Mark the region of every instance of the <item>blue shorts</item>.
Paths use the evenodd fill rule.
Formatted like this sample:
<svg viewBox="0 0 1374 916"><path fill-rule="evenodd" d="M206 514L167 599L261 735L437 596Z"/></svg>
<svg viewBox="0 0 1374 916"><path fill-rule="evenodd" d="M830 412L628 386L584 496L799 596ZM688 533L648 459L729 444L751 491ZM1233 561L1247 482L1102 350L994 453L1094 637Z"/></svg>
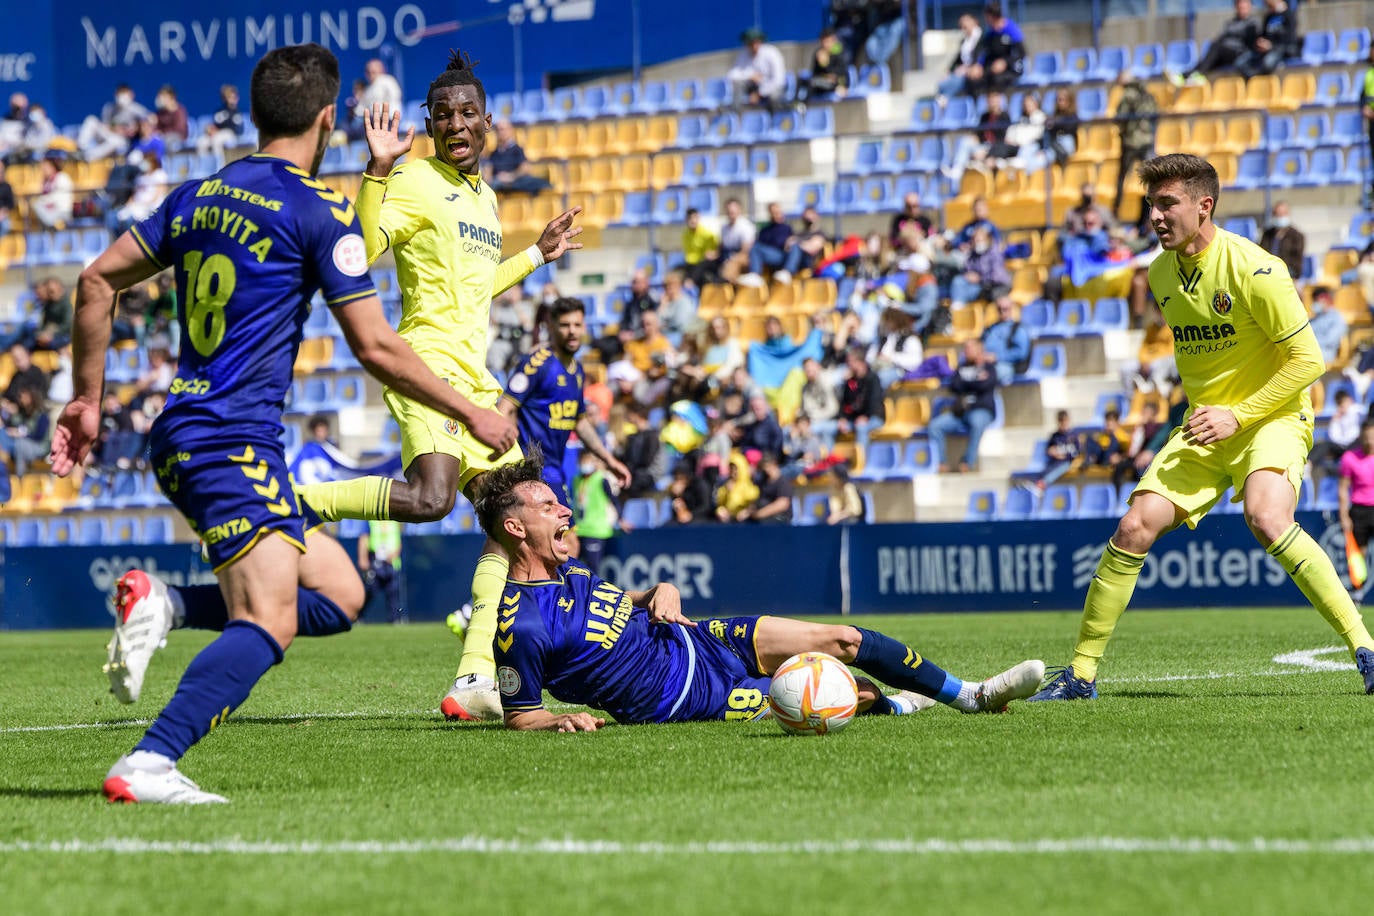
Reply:
<svg viewBox="0 0 1374 916"><path fill-rule="evenodd" d="M323 524L318 515L301 503L294 491L281 444L240 445L226 450L221 446L172 447L152 457L160 488L204 542L205 551L215 572L233 563L269 532L276 532L305 552L305 533Z"/></svg>
<svg viewBox="0 0 1374 916"><path fill-rule="evenodd" d="M741 617L702 619L695 628L682 627L688 643L690 676L682 703L667 721L738 720L758 720L770 715L769 694L770 677L762 672L755 645L755 630L760 617Z"/></svg>

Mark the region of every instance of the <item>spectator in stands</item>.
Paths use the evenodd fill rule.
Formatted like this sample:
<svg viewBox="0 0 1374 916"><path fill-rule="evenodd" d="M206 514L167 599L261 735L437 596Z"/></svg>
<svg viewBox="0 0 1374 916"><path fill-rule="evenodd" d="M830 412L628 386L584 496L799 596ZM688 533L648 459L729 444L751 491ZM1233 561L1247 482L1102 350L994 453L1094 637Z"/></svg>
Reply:
<svg viewBox="0 0 1374 916"><path fill-rule="evenodd" d="M99 467L128 469L142 453L145 446L144 438L135 429L132 412L123 404L115 390L106 390L102 407L101 426L98 445L94 451L95 462Z"/></svg>
<svg viewBox="0 0 1374 916"><path fill-rule="evenodd" d="M1356 280L1368 308L1374 313L1374 240L1371 240L1361 253L1355 268ZM1374 121L1371 121L1371 131L1374 132ZM1371 67L1370 73L1374 75L1374 67Z"/></svg>
<svg viewBox="0 0 1374 916"><path fill-rule="evenodd" d="M938 97L943 99L968 93L968 74L978 61L982 31L975 16L970 13L964 13L959 16L958 25L960 33L959 46L948 70L949 76L940 82L937 89Z"/></svg>
<svg viewBox="0 0 1374 916"><path fill-rule="evenodd" d="M1315 443L1308 458L1312 466L1332 475L1339 473L1339 467L1342 455L1358 442L1361 428L1366 420L1366 411L1355 399L1349 390L1343 388L1334 393L1335 411L1327 423L1325 440Z"/></svg>
<svg viewBox="0 0 1374 916"><path fill-rule="evenodd" d="M169 393L176 371L176 365L170 356L170 343L166 338L154 337L147 341L149 367L142 373L137 381L137 395L144 396L154 393ZM327 437L328 427L326 422L325 431Z"/></svg>
<svg viewBox="0 0 1374 916"><path fill-rule="evenodd" d="M759 230L750 251L749 270L754 283L761 285L763 271L767 268L784 270L789 277L800 269L803 253L799 247L791 225L786 221L781 203L773 202L768 205L769 221Z"/></svg>
<svg viewBox="0 0 1374 916"><path fill-rule="evenodd" d="M1053 109L1048 115L1042 140L1047 157L1056 165L1064 165L1077 150L1077 133L1080 122L1077 114L1076 95L1072 90L1066 87L1062 87L1057 90Z"/></svg>
<svg viewBox="0 0 1374 916"><path fill-rule="evenodd" d="M767 42L766 35L758 28L748 28L739 36L743 47L733 67L728 71L727 76L734 86L736 105L760 106L772 112L783 100L788 70L782 53L776 46Z"/></svg>
<svg viewBox="0 0 1374 916"><path fill-rule="evenodd" d="M1018 25L1005 14L1000 0L989 0L984 9L985 26L980 39L977 60L966 72L968 92L975 95L990 91L1006 91L1014 87L1022 76L1026 51L1022 32Z"/></svg>
<svg viewBox="0 0 1374 916"><path fill-rule="evenodd" d="M697 302L685 289L683 283L683 274L678 271L670 271L664 276L663 291L659 307L659 312L663 319L663 328L665 333L681 342L685 336L696 334L700 328L701 322L698 316Z"/></svg>
<svg viewBox="0 0 1374 916"><path fill-rule="evenodd" d="M1296 12L1283 0L1265 0L1265 10L1260 18L1259 35L1251 46L1235 60L1235 66L1246 80L1257 75L1273 73L1287 58L1299 56L1301 50L1297 27Z"/></svg>
<svg viewBox="0 0 1374 916"><path fill-rule="evenodd" d="M118 235L135 223L144 220L157 209L170 191L170 179L163 167L160 159L156 153L141 154L136 150L130 154L130 161L136 164L140 173L135 180L133 191L126 203L113 213L113 234Z"/></svg>
<svg viewBox="0 0 1374 916"><path fill-rule="evenodd" d="M901 46L907 26L903 0L868 0L870 31L864 45L865 58L872 64L885 64Z"/></svg>
<svg viewBox="0 0 1374 916"><path fill-rule="evenodd" d="M813 429L810 417L804 412L798 412L794 418L793 423L786 431L783 447L784 466L783 471L785 475L794 477L822 461L830 453L830 447Z"/></svg>
<svg viewBox="0 0 1374 916"><path fill-rule="evenodd" d="M1158 113L1157 101L1129 66L1118 74L1116 81L1121 93L1114 115L1118 128L1121 154L1117 176L1113 215L1117 220L1121 220L1125 181L1139 163L1153 157ZM1146 218L1143 206L1136 223L1143 224Z"/></svg>
<svg viewBox="0 0 1374 916"><path fill-rule="evenodd" d="M643 328L642 319L643 314L650 311L657 311L659 304L651 290L650 279L647 271L639 269L632 274L630 285L630 294L625 303L620 324L620 329L623 342L632 336L641 332Z"/></svg>
<svg viewBox="0 0 1374 916"><path fill-rule="evenodd" d="M669 521L669 525L685 525L698 523L710 520L713 508L709 486L703 478L697 475L689 462L684 460L678 462L673 469L672 481L668 489L670 500L671 515Z"/></svg>
<svg viewBox="0 0 1374 916"><path fill-rule="evenodd" d="M30 210L41 226L46 229L62 229L73 216L74 188L72 179L63 169L65 154L58 151L50 151L41 161L41 190L30 199Z"/></svg>
<svg viewBox="0 0 1374 916"><path fill-rule="evenodd" d="M637 399L646 404L655 404L662 400L670 385L669 370L676 365L677 353L670 340L663 334L661 318L657 311L647 311L641 314L641 332L625 344L625 354L632 364L644 377L634 391Z"/></svg>
<svg viewBox="0 0 1374 916"><path fill-rule="evenodd" d="M954 241L955 246L965 251L971 250L975 232L980 229L986 229L994 242L1002 243L1002 234L996 225L991 219L991 213L987 198L978 195L972 203L970 221L962 227L956 235Z"/></svg>
<svg viewBox="0 0 1374 916"><path fill-rule="evenodd" d="M26 95L20 92L10 94L9 103L4 115L0 119L0 162L10 159L20 147L25 126L27 122L28 100Z"/></svg>
<svg viewBox="0 0 1374 916"><path fill-rule="evenodd" d="M139 153L143 156L156 155L160 161L165 161L168 149L167 144L157 130L156 117L151 115L139 124L132 146L129 152L129 156Z"/></svg>
<svg viewBox="0 0 1374 916"><path fill-rule="evenodd" d="M795 236L795 245L801 253L797 261L798 269L806 269L815 264L824 252L827 241L823 228L822 220L817 210L813 207L808 207L803 210L800 227ZM793 270L784 275L774 275L779 282L787 282L797 270Z"/></svg>
<svg viewBox="0 0 1374 916"><path fill-rule="evenodd" d="M22 342L14 342L8 348L14 371L0 400L0 411L7 415L17 410L18 392L23 388L31 388L46 395L49 387L49 380L47 374L32 362L32 354Z"/></svg>
<svg viewBox="0 0 1374 916"><path fill-rule="evenodd" d="M996 301L998 320L984 330L982 338L986 355L994 360L993 366L999 385L1009 384L1015 375L1023 372L1028 368L1032 341L1026 328L1020 323L1016 303L1009 295L1002 295Z"/></svg>
<svg viewBox="0 0 1374 916"><path fill-rule="evenodd" d="M686 277L698 288L718 279L716 273L720 258L720 237L710 226L703 224L699 210L695 208L689 208L686 213L686 220L682 235L682 251Z"/></svg>
<svg viewBox="0 0 1374 916"><path fill-rule="evenodd" d="M1348 324L1343 314L1334 305L1334 297L1331 289L1324 286L1315 287L1312 294L1310 325L1316 336L1324 360L1329 370L1338 359L1340 348L1348 330Z"/></svg>
<svg viewBox="0 0 1374 916"><path fill-rule="evenodd" d="M337 448L337 442L332 438L330 421L325 415L317 414L310 417L307 424L307 431L312 441L321 445L327 445Z"/></svg>
<svg viewBox="0 0 1374 916"><path fill-rule="evenodd" d="M784 476L781 472L780 460L777 454L764 452L759 461L759 473L757 481L758 496L754 504L735 514L734 521L760 523L789 524L793 521L793 507L794 485L791 479Z"/></svg>
<svg viewBox="0 0 1374 916"><path fill-rule="evenodd" d="M740 342L732 335L730 325L727 319L717 315L709 324L707 346L701 361L702 368L708 374L712 388L718 390L730 381L737 370L745 365L745 354Z"/></svg>
<svg viewBox="0 0 1374 916"><path fill-rule="evenodd" d="M625 497L637 497L655 493L657 489L657 481L667 470L667 456L660 442L658 431L649 424L647 411L644 406L632 400L626 404L625 422L617 437L622 444L616 455L631 472L631 485L624 490Z"/></svg>
<svg viewBox="0 0 1374 916"><path fill-rule="evenodd" d="M1011 124L1010 115L1006 107L1006 97L1002 92L994 91L987 94L985 111L980 115L976 133L979 143L970 150L971 165L986 172L988 160L1000 158L1005 159L1015 155L1016 150L1008 146L1006 140L1007 131Z"/></svg>
<svg viewBox="0 0 1374 916"><path fill-rule="evenodd" d="M739 446L744 449L757 449L761 454L778 456L784 453L785 435L766 397L760 393L750 398L748 415L740 429L741 435Z"/></svg>
<svg viewBox="0 0 1374 916"><path fill-rule="evenodd" d="M881 386L885 390L919 367L924 357L920 335L915 330L912 316L899 308L887 308L881 314L877 338L870 346L867 353L867 361L877 375Z"/></svg>
<svg viewBox="0 0 1374 916"><path fill-rule="evenodd" d="M206 125L204 132L197 140L197 152L202 155L213 152L219 162L224 162L226 151L238 145L240 140L244 136L247 125L243 114L239 108L239 95L236 85L225 84L220 87L220 106L213 115L210 123Z"/></svg>
<svg viewBox="0 0 1374 916"><path fill-rule="evenodd" d="M1064 233L1068 235L1080 235L1101 232L1105 235L1106 229L1114 223L1112 211L1096 199L1096 185L1091 182L1084 182L1080 188L1080 201L1066 210L1063 228ZM1087 215L1091 212L1097 217L1092 226L1088 225Z"/></svg>
<svg viewBox="0 0 1374 916"><path fill-rule="evenodd" d="M931 420L928 429L930 441L939 459L939 469L941 473L950 471L950 457L946 444L948 435L957 434L968 436L966 450L957 467L961 474L978 467L980 441L985 430L994 420L996 411L995 394L998 386L996 375L979 339L971 338L963 343L960 364L945 385L954 399L952 405Z"/></svg>
<svg viewBox="0 0 1374 916"><path fill-rule="evenodd" d="M4 426L0 428L0 453L9 463L15 474L24 475L31 464L45 459L48 453L51 433L50 419L45 407L45 393L24 385L16 393L17 399L14 411L5 418Z"/></svg>
<svg viewBox="0 0 1374 916"><path fill-rule="evenodd" d="M1069 411L1060 409L1056 415L1056 428L1047 441L1045 449L1046 464L1041 473L1032 483L1035 489L1042 492L1074 468L1081 456L1082 444L1079 435L1073 428Z"/></svg>
<svg viewBox="0 0 1374 916"><path fill-rule="evenodd" d="M862 496L857 487L851 480L847 468L841 464L831 469L832 487L827 499L827 508L826 525L832 525L861 523L866 519Z"/></svg>
<svg viewBox="0 0 1374 916"><path fill-rule="evenodd" d="M15 161L30 162L40 160L49 149L54 140L58 137L57 128L48 116L44 107L38 104L32 104L28 110L27 120L23 133L21 144L11 157Z"/></svg>
<svg viewBox="0 0 1374 916"><path fill-rule="evenodd" d="M88 161L94 161L126 153L138 131L139 124L151 115L146 108L136 101L133 90L124 83L115 87L113 100L105 104L99 117L89 116L82 122L77 139L78 147Z"/></svg>
<svg viewBox="0 0 1374 916"><path fill-rule="evenodd" d="M1104 414L1104 423L1102 428L1089 434L1087 438L1085 456L1088 465L1113 469L1124 460L1130 443L1130 437L1120 425L1120 416L1116 408L1108 408Z"/></svg>
<svg viewBox="0 0 1374 916"><path fill-rule="evenodd" d="M1144 334L1134 362L1124 363L1121 370L1124 388L1146 392L1154 391L1167 396L1172 389L1172 382L1177 376L1173 332L1158 307L1152 306L1145 316Z"/></svg>
<svg viewBox="0 0 1374 916"><path fill-rule="evenodd" d="M1292 225L1288 201L1280 200L1273 204L1270 217L1259 241L1260 246L1281 259L1287 267L1291 277L1296 280L1302 275L1305 252L1305 235Z"/></svg>
<svg viewBox="0 0 1374 916"><path fill-rule="evenodd" d="M927 238L931 234L934 224L930 215L922 208L920 195L912 190L904 195L902 209L892 217L887 240L899 257L918 248L918 242Z"/></svg>
<svg viewBox="0 0 1374 916"><path fill-rule="evenodd" d="M844 98L848 90L850 57L846 48L833 27L827 26L821 30L818 45L812 55L809 74L799 86L797 99L803 103Z"/></svg>
<svg viewBox="0 0 1374 916"><path fill-rule="evenodd" d="M39 325L33 336L32 348L36 350L57 350L69 343L71 339L73 318L73 306L71 297L62 281L54 277L48 277L34 287L41 313Z"/></svg>
<svg viewBox="0 0 1374 916"><path fill-rule="evenodd" d="M6 166L3 158L0 158L0 236L7 234L10 230L11 213L16 209L17 204L12 185L7 181L5 176Z"/></svg>
<svg viewBox="0 0 1374 916"><path fill-rule="evenodd" d="M961 308L975 301L994 301L1009 292L1011 287L1011 277L1005 263L1002 243L993 239L991 231L984 225L974 230L963 272L953 278L950 295L953 309Z"/></svg>
<svg viewBox="0 0 1374 916"><path fill-rule="evenodd" d="M1153 400L1148 400L1141 406L1141 417L1132 433L1125 460L1118 463L1113 470L1112 478L1114 486L1119 489L1126 480L1138 481L1143 475L1154 455L1155 451L1151 445L1164 426L1159 417L1157 403Z"/></svg>
<svg viewBox="0 0 1374 916"><path fill-rule="evenodd" d="M175 88L169 84L164 84L155 96L155 125L157 133L172 151L186 144L189 133L189 120L186 108L178 99Z"/></svg>
<svg viewBox="0 0 1374 916"><path fill-rule="evenodd" d="M847 377L840 391L837 433L846 436L853 435L860 445L865 445L872 430L881 427L885 421L885 408L882 386L868 364L866 351L862 346L849 347L846 355Z"/></svg>
<svg viewBox="0 0 1374 916"><path fill-rule="evenodd" d="M1005 133L1003 147L992 151L993 166L997 169L1017 168L1026 171L1037 170L1044 167L1046 159L1043 149L1047 115L1042 108L1039 96L1032 92L1027 92L1022 99L1022 117L1010 125Z"/></svg>
<svg viewBox="0 0 1374 916"><path fill-rule="evenodd" d="M720 259L717 272L722 280L733 282L748 269L750 251L755 242L758 228L753 221L744 215L742 205L738 199L733 197L726 200L724 206L726 218L720 233Z"/></svg>
<svg viewBox="0 0 1374 916"><path fill-rule="evenodd" d="M728 453L728 458L719 475L715 497L715 517L722 522L736 521L742 513L756 505L760 489L755 482L753 470L746 456L740 450L734 450Z"/></svg>
<svg viewBox="0 0 1374 916"><path fill-rule="evenodd" d="M801 413L805 415L815 432L823 441L832 444L838 429L838 418L840 406L835 387L825 375L820 363L815 358L806 358L803 363L804 384L801 393Z"/></svg>
<svg viewBox="0 0 1374 916"><path fill-rule="evenodd" d="M533 308L523 298L518 284L493 300L490 316L488 353L487 362L493 371L504 372L516 356L528 349L528 342L532 336L534 321Z"/></svg>
<svg viewBox="0 0 1374 916"><path fill-rule="evenodd" d="M356 102L358 106L353 113L355 117L361 119L363 112L370 109L376 104L388 105L392 111L400 111L403 106L403 95L401 87L395 77L388 73L384 64L380 59L373 58L366 63L364 73L366 85Z"/></svg>
<svg viewBox="0 0 1374 916"><path fill-rule="evenodd" d="M495 123L496 141L488 153L485 169L488 182L494 190L524 192L534 196L552 187L548 180L532 173L525 152L516 140L514 126L505 120Z"/></svg>
<svg viewBox="0 0 1374 916"><path fill-rule="evenodd" d="M1252 0L1234 0L1235 16L1224 23L1221 31L1212 42L1207 52L1192 70L1181 72L1167 72L1165 76L1178 87L1188 83L1205 83L1207 74L1223 68L1232 66L1247 53L1256 49L1256 40L1262 36L1260 22L1252 18Z"/></svg>
<svg viewBox="0 0 1374 916"><path fill-rule="evenodd" d="M1364 206L1367 210L1374 206L1374 43L1371 43L1368 60L1369 64L1360 80L1359 108L1368 134L1367 173L1364 197ZM1367 290L1366 299L1374 308L1374 295Z"/></svg>

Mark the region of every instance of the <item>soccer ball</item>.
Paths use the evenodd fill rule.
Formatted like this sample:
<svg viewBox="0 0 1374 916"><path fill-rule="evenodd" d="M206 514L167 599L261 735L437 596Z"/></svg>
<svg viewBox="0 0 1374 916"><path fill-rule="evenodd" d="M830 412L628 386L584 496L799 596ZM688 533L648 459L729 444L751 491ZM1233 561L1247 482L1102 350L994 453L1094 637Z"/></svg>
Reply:
<svg viewBox="0 0 1374 916"><path fill-rule="evenodd" d="M773 716L785 732L795 735L823 735L840 730L852 719L857 710L858 695L855 679L847 667L832 656L817 652L808 652L793 656L781 665L773 675L769 691Z"/></svg>

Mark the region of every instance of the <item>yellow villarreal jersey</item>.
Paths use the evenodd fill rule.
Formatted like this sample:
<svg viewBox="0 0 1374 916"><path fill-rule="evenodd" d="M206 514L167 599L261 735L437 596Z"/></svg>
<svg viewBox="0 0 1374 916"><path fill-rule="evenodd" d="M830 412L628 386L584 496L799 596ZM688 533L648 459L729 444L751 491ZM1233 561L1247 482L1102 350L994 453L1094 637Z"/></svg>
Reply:
<svg viewBox="0 0 1374 916"><path fill-rule="evenodd" d="M1276 344L1300 332L1308 323L1308 314L1282 261L1245 239L1218 228L1210 244L1195 257L1185 257L1167 250L1151 264L1148 274L1150 288L1172 330L1177 368L1190 404L1229 407L1249 397L1272 378L1285 358ZM1274 412L1312 412L1309 396L1305 389Z"/></svg>
<svg viewBox="0 0 1374 916"><path fill-rule="evenodd" d="M502 256L502 234L496 195L480 177L463 174L432 157L396 166L389 177L381 209L380 226L393 250L403 302L399 333L437 374L454 382L463 393L500 391L499 385L486 368L489 316L495 274Z"/></svg>

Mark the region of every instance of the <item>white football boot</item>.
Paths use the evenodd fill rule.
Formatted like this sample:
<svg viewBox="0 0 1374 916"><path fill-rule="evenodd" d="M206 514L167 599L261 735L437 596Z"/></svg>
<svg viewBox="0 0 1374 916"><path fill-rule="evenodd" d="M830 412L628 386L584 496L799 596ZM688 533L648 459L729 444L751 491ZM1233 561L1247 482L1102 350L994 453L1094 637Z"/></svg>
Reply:
<svg viewBox="0 0 1374 916"><path fill-rule="evenodd" d="M897 714L902 715L917 713L940 704L934 699L913 691L900 691L887 697L896 709Z"/></svg>
<svg viewBox="0 0 1374 916"><path fill-rule="evenodd" d="M153 653L166 644L166 637L173 624L173 608L165 585L161 580L135 568L126 573L118 580L115 599L115 630L108 647L108 660L103 669L110 681L111 691L121 703L130 704L138 700L148 665Z"/></svg>
<svg viewBox="0 0 1374 916"><path fill-rule="evenodd" d="M1003 712L1009 702L1027 698L1037 691L1044 676L1045 666L1041 660L1027 660L985 680L978 686L975 696L979 712Z"/></svg>
<svg viewBox="0 0 1374 916"><path fill-rule="evenodd" d="M456 678L441 703L440 710L447 720L488 721L500 720L503 716L502 705L496 683L492 678L476 674L471 674Z"/></svg>
<svg viewBox="0 0 1374 916"><path fill-rule="evenodd" d="M109 802L171 804L204 804L227 803L228 799L219 795L203 791L191 780L179 772L174 765L154 769L134 767L129 762L129 755L120 758L107 774L102 789Z"/></svg>

